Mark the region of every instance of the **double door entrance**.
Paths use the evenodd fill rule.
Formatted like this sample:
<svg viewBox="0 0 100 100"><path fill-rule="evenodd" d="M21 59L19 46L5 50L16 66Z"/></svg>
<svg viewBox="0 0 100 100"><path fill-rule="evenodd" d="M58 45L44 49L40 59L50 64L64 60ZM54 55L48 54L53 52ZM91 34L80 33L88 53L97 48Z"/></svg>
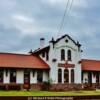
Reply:
<svg viewBox="0 0 100 100"><path fill-rule="evenodd" d="M25 89L29 90L30 88L30 69L25 69L24 72L24 86L23 84L24 89ZM43 71L41 70L37 70L37 77L36 75L37 79L37 83L42 83L43 81ZM31 71L33 75L32 77L34 77L34 70L33 72Z"/></svg>
<svg viewBox="0 0 100 100"><path fill-rule="evenodd" d="M30 88L30 70L29 69L25 69L24 72L24 89L25 89L29 90Z"/></svg>

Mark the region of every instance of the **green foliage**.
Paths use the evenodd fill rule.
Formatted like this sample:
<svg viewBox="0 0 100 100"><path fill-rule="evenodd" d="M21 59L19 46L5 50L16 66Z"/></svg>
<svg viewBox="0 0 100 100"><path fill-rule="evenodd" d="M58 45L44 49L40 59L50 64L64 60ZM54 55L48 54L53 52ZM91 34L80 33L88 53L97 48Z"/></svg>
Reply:
<svg viewBox="0 0 100 100"><path fill-rule="evenodd" d="M46 85L51 85L52 83L52 79L48 79L48 81L46 81L42 82Z"/></svg>
<svg viewBox="0 0 100 100"><path fill-rule="evenodd" d="M48 79L48 81L44 81L43 84L42 90L49 90L50 87L52 83L52 79Z"/></svg>

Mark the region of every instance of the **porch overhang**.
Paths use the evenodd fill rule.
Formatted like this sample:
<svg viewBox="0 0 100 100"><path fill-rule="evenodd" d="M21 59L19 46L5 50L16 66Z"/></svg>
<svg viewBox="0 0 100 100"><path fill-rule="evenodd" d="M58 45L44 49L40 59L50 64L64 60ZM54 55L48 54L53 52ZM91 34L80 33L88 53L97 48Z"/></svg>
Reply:
<svg viewBox="0 0 100 100"><path fill-rule="evenodd" d="M98 60L92 60L82 59L81 66L82 64L82 71L100 71L100 61Z"/></svg>

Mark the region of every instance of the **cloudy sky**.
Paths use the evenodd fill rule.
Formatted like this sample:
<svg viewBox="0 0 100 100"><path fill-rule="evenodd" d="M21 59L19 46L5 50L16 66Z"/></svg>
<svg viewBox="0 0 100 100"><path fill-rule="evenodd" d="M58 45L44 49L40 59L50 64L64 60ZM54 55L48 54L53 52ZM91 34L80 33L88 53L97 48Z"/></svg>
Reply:
<svg viewBox="0 0 100 100"><path fill-rule="evenodd" d="M63 16L66 5L66 0L0 0L0 52L13 52L22 53L27 52L31 49L33 49L38 48L39 44L39 38L41 37L45 37L46 39L46 43L50 40L52 36L57 37L58 30ZM64 24L60 34L58 35L62 35L66 33L70 35L73 39L78 40L79 40L82 45L83 53L83 58L100 59L100 0L73 0L73 5L71 10L69 13L65 18Z"/></svg>

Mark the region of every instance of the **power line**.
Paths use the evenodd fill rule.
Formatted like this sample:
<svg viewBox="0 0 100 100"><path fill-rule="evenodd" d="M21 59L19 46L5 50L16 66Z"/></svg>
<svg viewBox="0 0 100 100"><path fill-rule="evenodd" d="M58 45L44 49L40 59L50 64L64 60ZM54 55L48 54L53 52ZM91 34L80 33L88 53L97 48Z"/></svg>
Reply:
<svg viewBox="0 0 100 100"><path fill-rule="evenodd" d="M67 0L66 6L63 17L62 18L61 22L58 32L59 35L61 28L62 30L63 23L66 15L67 9L68 11L69 0Z"/></svg>
<svg viewBox="0 0 100 100"><path fill-rule="evenodd" d="M71 0L70 7L69 6L69 11L72 9L73 1L74 0Z"/></svg>
<svg viewBox="0 0 100 100"><path fill-rule="evenodd" d="M70 14L73 4L73 0L72 0L70 4L69 10L69 14ZM67 12L67 16L68 18L68 14ZM68 21L69 20L65 21L68 22Z"/></svg>
<svg viewBox="0 0 100 100"><path fill-rule="evenodd" d="M60 34L61 30L62 29L64 24L65 16L68 17L68 15L71 9L73 4L73 0L71 0L71 3L70 0L67 0L66 6L63 17L62 16L62 20L58 31L57 36ZM69 4L70 2L70 6ZM69 5L69 9L68 7ZM67 13L67 14L66 15L66 13Z"/></svg>

